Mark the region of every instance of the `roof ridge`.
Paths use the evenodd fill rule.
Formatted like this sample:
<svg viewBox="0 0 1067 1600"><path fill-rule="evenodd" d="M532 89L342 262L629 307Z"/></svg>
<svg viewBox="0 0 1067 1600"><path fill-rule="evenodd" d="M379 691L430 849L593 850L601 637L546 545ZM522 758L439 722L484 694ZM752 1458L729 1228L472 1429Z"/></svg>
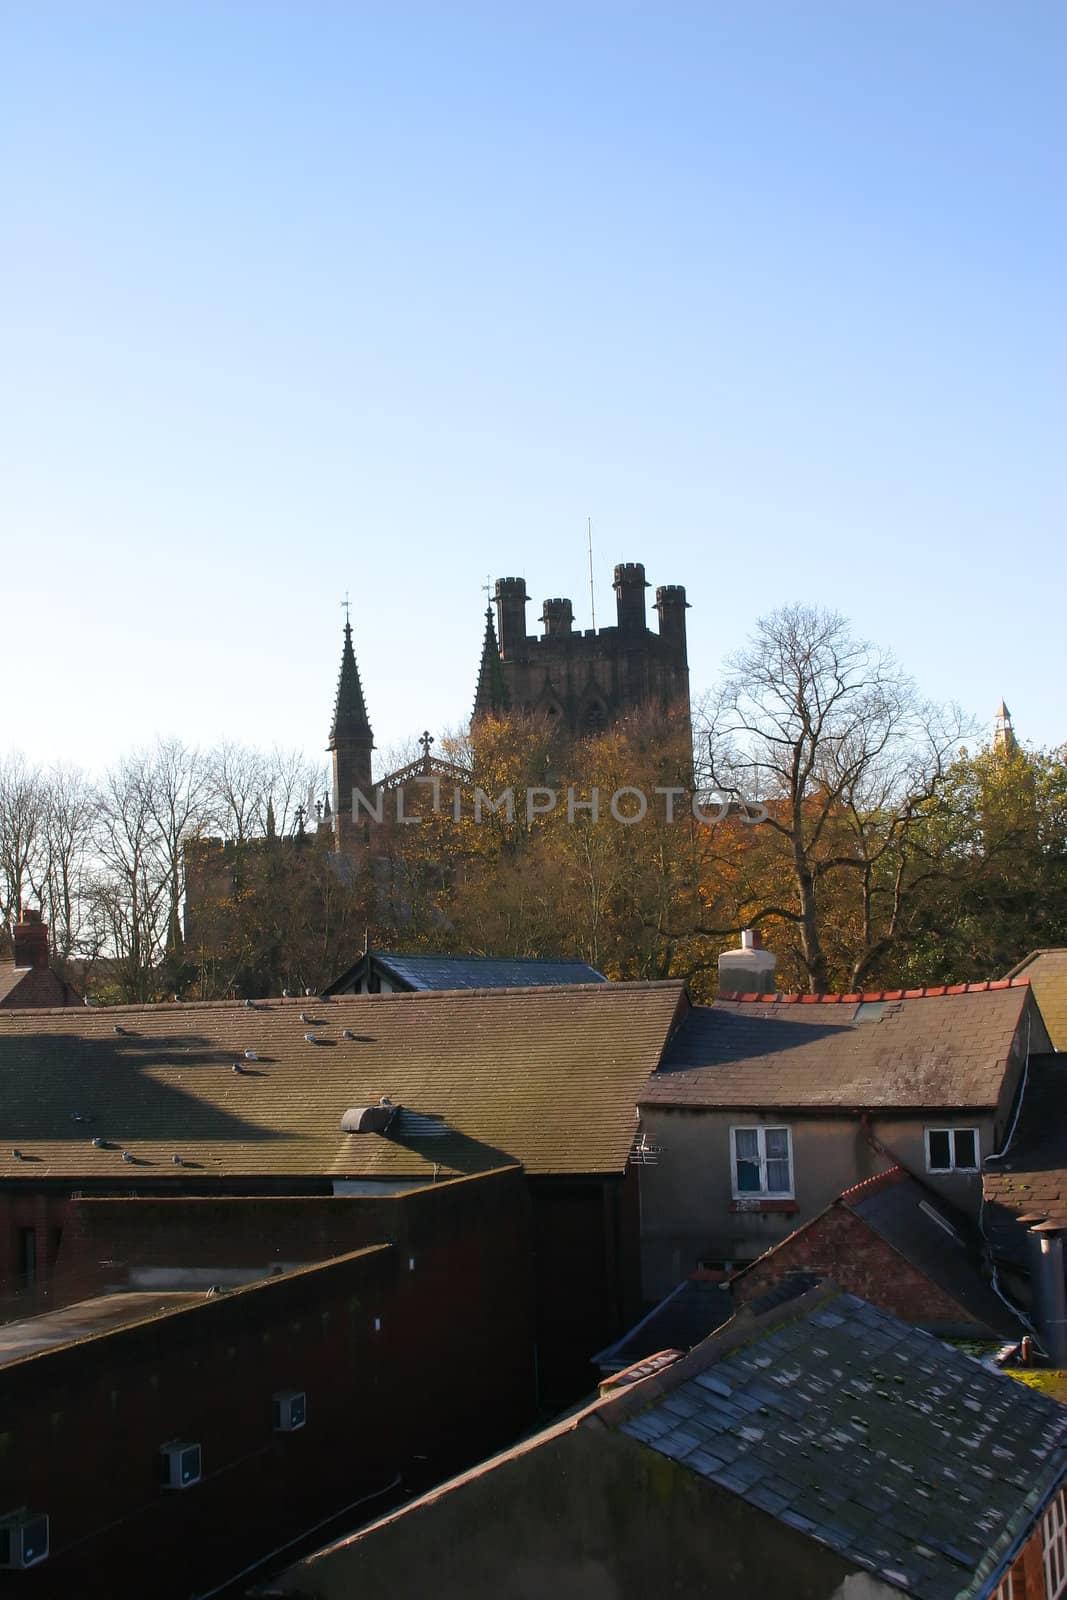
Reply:
<svg viewBox="0 0 1067 1600"><path fill-rule="evenodd" d="M750 992L739 994L720 994L716 1000L726 1003L771 1004L858 1004L924 998L936 998L1030 986L1029 977L1010 977L997 980L983 980L951 985L930 985L919 988L853 992L849 993L787 993L761 994Z"/></svg>
<svg viewBox="0 0 1067 1600"><path fill-rule="evenodd" d="M871 1193L880 1185L884 1185L891 1181L895 1183L911 1175L898 1163L884 1171L873 1175L841 1191L834 1203L866 1193Z"/></svg>
<svg viewBox="0 0 1067 1600"><path fill-rule="evenodd" d="M1031 951L1005 974L1005 978L1015 978L1023 969L1040 956L1049 955L1067 955L1067 945L1039 947Z"/></svg>
<svg viewBox="0 0 1067 1600"><path fill-rule="evenodd" d="M567 985L551 984L516 986L463 987L455 989L430 989L396 993L295 996L270 996L253 998L252 1009L310 1008L320 1005L403 1003L441 999L508 998L582 993L599 994L642 991L680 992L686 986L681 978L591 982ZM134 1002L86 1007L78 1005L0 1009L0 1018L16 1020L45 1015L72 1016L95 1012L106 1016L152 1013L178 1015L200 1010L250 1010L245 998Z"/></svg>

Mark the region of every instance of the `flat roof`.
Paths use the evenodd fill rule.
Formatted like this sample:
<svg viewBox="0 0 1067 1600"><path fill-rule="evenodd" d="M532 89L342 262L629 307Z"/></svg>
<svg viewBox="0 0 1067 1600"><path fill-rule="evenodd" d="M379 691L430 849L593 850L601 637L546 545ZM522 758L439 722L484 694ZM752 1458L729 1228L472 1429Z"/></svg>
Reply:
<svg viewBox="0 0 1067 1600"><path fill-rule="evenodd" d="M0 1325L0 1367L43 1351L59 1347L203 1301L206 1296L202 1290L174 1292L120 1292L102 1295L32 1317Z"/></svg>

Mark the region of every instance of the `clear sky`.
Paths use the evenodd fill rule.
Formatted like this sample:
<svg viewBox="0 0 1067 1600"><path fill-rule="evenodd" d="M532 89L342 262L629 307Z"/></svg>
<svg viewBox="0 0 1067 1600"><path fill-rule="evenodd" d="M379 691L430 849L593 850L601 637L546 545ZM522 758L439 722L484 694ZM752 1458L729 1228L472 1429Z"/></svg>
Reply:
<svg viewBox="0 0 1067 1600"><path fill-rule="evenodd" d="M833 606L898 655L931 697L957 699L986 722L1004 695L1024 740L1067 740L1064 711L1065 236L1067 9L1058 1L843 0L837 3L388 3L8 2L1 7L0 495L5 647L0 746L95 767L161 732L205 744L227 737L322 751L332 706L347 589L366 697L379 746L464 722L473 699L488 575L525 574L534 600L566 593L589 626L585 518L593 517L598 622L612 621L614 562L644 559L650 580L689 588L693 691L706 690L762 612L797 599Z"/></svg>

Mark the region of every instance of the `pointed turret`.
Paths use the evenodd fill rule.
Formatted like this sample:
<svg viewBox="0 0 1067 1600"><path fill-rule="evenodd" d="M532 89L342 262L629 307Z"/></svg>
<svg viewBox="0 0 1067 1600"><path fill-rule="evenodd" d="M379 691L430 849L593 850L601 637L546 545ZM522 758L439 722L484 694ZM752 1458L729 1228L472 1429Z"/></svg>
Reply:
<svg viewBox="0 0 1067 1600"><path fill-rule="evenodd" d="M353 648L351 623L346 619L340 672L328 747L333 757L333 828L338 851L344 851L351 841L353 804L352 795L356 788L369 797L372 787L372 754L374 743Z"/></svg>
<svg viewBox="0 0 1067 1600"><path fill-rule="evenodd" d="M502 667L491 607L487 607L485 633L474 710L474 719L484 716L503 714L509 707L509 697Z"/></svg>

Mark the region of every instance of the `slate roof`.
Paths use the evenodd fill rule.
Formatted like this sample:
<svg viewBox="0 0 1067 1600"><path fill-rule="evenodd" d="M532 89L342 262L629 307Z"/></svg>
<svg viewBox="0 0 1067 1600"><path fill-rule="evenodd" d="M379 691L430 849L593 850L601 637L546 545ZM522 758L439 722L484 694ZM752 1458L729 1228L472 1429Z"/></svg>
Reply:
<svg viewBox="0 0 1067 1600"><path fill-rule="evenodd" d="M602 1371L618 1371L662 1351L687 1351L731 1319L733 1312L731 1293L725 1283L690 1277L685 1280L611 1346L592 1358Z"/></svg>
<svg viewBox="0 0 1067 1600"><path fill-rule="evenodd" d="M499 958L429 954L404 954L375 949L370 952L370 959L412 990L535 987L606 982L604 975L585 963L575 960L555 960L535 958ZM359 973L366 959L365 955L328 987L326 994L340 993Z"/></svg>
<svg viewBox="0 0 1067 1600"><path fill-rule="evenodd" d="M519 1161L531 1173L622 1173L634 1135L638 1095L662 1051L684 993L681 982L667 982L361 996L315 1001L224 1002L0 1013L0 1105L3 1109L0 1175L8 1179L99 1178L109 1182L254 1176L399 1178L482 1171ZM341 1133L341 1118L348 1108L376 1104L384 1094L430 1123L400 1117L389 1135Z"/></svg>
<svg viewBox="0 0 1067 1600"><path fill-rule="evenodd" d="M741 1316L681 1361L603 1403L601 1417L641 1444L671 1458L921 1600L966 1600L989 1593L1067 1473L1067 1409L924 1333L833 1287L815 1291L757 1320Z"/></svg>
<svg viewBox="0 0 1067 1600"><path fill-rule="evenodd" d="M1005 1159L984 1162L983 1183L984 1201L983 1230L997 1253L1023 1263L1027 1258L1026 1231L1015 1220L1025 1214L1067 1225L1067 1056L1058 1054L1031 1057L1019 1120Z"/></svg>
<svg viewBox="0 0 1067 1600"><path fill-rule="evenodd" d="M1006 975L1010 978L1024 976L1029 979L1053 1046L1057 1050L1067 1050L1067 947L1035 950Z"/></svg>
<svg viewBox="0 0 1067 1600"><path fill-rule="evenodd" d="M813 997L815 1004L795 1003L803 997L756 1000L720 1000L710 1007L694 1007L673 1039L659 1070L642 1097L642 1104L706 1107L855 1108L996 1108L1009 1056L1029 998L1029 986L1019 983L965 987L939 996L887 997L875 1000Z"/></svg>
<svg viewBox="0 0 1067 1600"><path fill-rule="evenodd" d="M1018 1337L1020 1324L996 1294L982 1268L982 1240L972 1222L931 1189L898 1167L845 1192L835 1203L847 1207L978 1322L997 1336Z"/></svg>

